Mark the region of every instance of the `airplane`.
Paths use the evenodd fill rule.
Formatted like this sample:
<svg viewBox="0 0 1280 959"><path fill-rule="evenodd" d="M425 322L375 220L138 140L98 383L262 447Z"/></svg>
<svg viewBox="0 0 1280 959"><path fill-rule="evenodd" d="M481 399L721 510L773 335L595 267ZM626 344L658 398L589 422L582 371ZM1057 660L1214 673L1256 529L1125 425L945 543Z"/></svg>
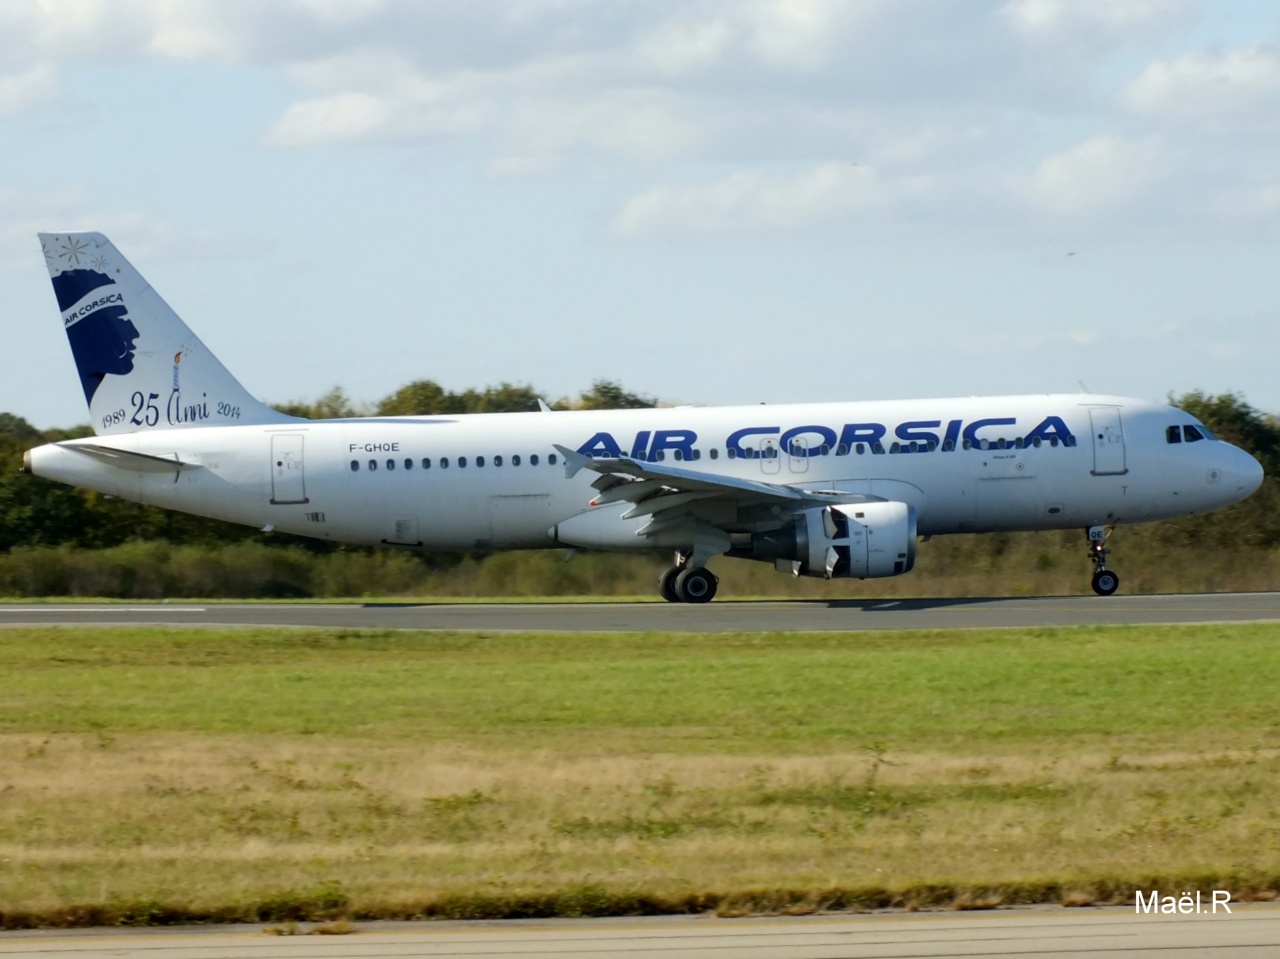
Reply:
<svg viewBox="0 0 1280 959"><path fill-rule="evenodd" d="M1250 454L1218 438L1197 418L1170 406L1120 396L1069 394L600 411L541 411L521 413L368 417L315 421L286 415L257 400L237 381L104 235L92 232L38 234L96 435L43 445L25 452L23 472L141 503L323 540L424 551L479 551L568 547L631 551L671 551L675 560L660 576L659 593L669 602L706 603L716 595L718 579L706 566L718 555L767 562L786 574L830 579L898 576L914 568L918 541L945 534L1078 528L1086 531L1094 592L1114 595L1120 579L1107 564L1109 534L1118 526L1205 513L1244 499L1261 485L1263 469Z"/></svg>

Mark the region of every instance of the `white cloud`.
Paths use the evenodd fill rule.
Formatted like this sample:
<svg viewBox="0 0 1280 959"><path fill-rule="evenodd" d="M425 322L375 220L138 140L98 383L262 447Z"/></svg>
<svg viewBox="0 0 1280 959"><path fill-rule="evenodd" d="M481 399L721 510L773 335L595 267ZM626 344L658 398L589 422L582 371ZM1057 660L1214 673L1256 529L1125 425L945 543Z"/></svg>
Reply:
<svg viewBox="0 0 1280 959"><path fill-rule="evenodd" d="M1231 189L1224 192L1211 203L1212 211L1225 219L1237 221L1273 221L1280 222L1280 179L1269 182Z"/></svg>
<svg viewBox="0 0 1280 959"><path fill-rule="evenodd" d="M385 6L384 0L291 0L294 6L308 13L320 22L333 23L348 23L369 16L382 10Z"/></svg>
<svg viewBox="0 0 1280 959"><path fill-rule="evenodd" d="M1255 46L1217 56L1198 53L1153 63L1121 91L1121 101L1130 108L1143 113L1202 117L1214 120L1254 117L1261 123L1274 127L1276 110L1280 110L1280 59L1273 47Z"/></svg>
<svg viewBox="0 0 1280 959"><path fill-rule="evenodd" d="M895 191L881 183L874 168L846 163L827 163L792 178L776 178L752 172L737 173L710 185L689 187L658 186L626 201L613 220L612 229L618 235L636 237L660 234L697 234L792 229L860 214L885 206L893 200Z"/></svg>
<svg viewBox="0 0 1280 959"><path fill-rule="evenodd" d="M745 0L693 3L653 27L642 31L633 46L636 63L661 74L676 75L706 70L734 56L743 56L774 68L804 72L816 70L830 60L851 28L870 19L886 5L880 0Z"/></svg>
<svg viewBox="0 0 1280 959"><path fill-rule="evenodd" d="M58 90L60 85L54 69L48 64L37 64L20 73L5 75L0 75L0 117L16 115L53 97Z"/></svg>
<svg viewBox="0 0 1280 959"><path fill-rule="evenodd" d="M620 89L578 101L551 97L524 100L513 113L511 131L517 156L546 156L585 146L609 153L646 161L666 159L685 151L699 140L699 126L681 117L676 98L649 91Z"/></svg>
<svg viewBox="0 0 1280 959"><path fill-rule="evenodd" d="M681 99L658 90L600 83L595 90L587 80L602 69L592 58L570 56L535 61L507 69L427 75L409 60L383 50L368 50L294 67L290 74L301 85L322 91L289 106L267 132L266 139L272 145L298 147L369 140L390 140L483 133L493 134L498 145L489 169L506 175L545 169L556 156L582 148L643 161L666 159L690 148L700 139L700 126L682 116Z"/></svg>
<svg viewBox="0 0 1280 959"><path fill-rule="evenodd" d="M1083 34L1097 36L1127 37L1154 29L1161 29L1178 21L1190 8L1190 0L1012 0L1003 7L1003 14L1018 32L1030 38L1045 40L1056 40Z"/></svg>
<svg viewBox="0 0 1280 959"><path fill-rule="evenodd" d="M484 95L488 83L483 76L460 74L443 80L425 76L406 60L384 51L364 50L321 61L298 65L290 71L297 82L325 91L292 103L271 126L264 139L273 146L302 147L372 140L398 140L472 132L484 126L489 108Z"/></svg>
<svg viewBox="0 0 1280 959"><path fill-rule="evenodd" d="M1150 140L1136 141L1106 136L1091 138L1071 149L1045 159L1031 175L1022 179L1018 185L1023 195L1036 206L1051 213L1074 216L1108 212L1129 203L1145 192L1168 171L1157 143Z"/></svg>

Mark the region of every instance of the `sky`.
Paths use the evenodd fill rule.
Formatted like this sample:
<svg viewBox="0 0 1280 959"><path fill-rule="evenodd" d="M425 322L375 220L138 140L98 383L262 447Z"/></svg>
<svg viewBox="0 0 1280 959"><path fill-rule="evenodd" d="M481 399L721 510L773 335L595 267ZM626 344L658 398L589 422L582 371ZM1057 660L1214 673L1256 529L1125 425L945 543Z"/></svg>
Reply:
<svg viewBox="0 0 1280 959"><path fill-rule="evenodd" d="M253 394L272 402L315 399L336 385L367 405L418 378L458 390L507 382L532 385L550 399L575 395L601 377L670 403L703 405L1081 391L1159 399L1193 390L1236 393L1264 412L1280 411L1280 3L1251 0L275 0L4 0L0 5L0 290L6 332L0 406L45 429L88 420L35 232L97 229L107 235Z"/></svg>

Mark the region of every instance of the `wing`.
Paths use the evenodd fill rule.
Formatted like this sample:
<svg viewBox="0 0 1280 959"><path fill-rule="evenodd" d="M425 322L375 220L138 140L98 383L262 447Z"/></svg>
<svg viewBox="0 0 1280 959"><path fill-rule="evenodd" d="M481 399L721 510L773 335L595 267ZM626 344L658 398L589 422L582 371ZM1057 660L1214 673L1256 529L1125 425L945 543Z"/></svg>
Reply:
<svg viewBox="0 0 1280 959"><path fill-rule="evenodd" d="M601 475L591 485L600 492L590 502L592 508L625 501L632 506L617 517L622 521L650 515L651 521L636 533L649 538L674 526L691 521L708 524L728 532L777 525L780 517L812 505L877 501L880 497L834 490L814 490L730 476L630 458L594 458L556 444L565 464L566 476L571 478L585 468Z"/></svg>

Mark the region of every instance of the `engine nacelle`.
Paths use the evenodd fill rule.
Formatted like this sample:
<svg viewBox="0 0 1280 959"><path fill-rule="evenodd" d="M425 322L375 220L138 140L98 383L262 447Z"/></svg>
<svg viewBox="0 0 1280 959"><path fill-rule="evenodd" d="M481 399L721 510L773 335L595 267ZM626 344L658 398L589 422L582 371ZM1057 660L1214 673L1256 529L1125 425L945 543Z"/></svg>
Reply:
<svg viewBox="0 0 1280 959"><path fill-rule="evenodd" d="M805 510L796 515L793 523L776 531L752 534L749 558L776 562L780 567L789 562L794 573L822 578L852 577L861 579L894 576L908 572L913 568L916 554L917 526L914 506L901 502L873 502L853 504L838 504ZM747 551L735 550L740 556Z"/></svg>

